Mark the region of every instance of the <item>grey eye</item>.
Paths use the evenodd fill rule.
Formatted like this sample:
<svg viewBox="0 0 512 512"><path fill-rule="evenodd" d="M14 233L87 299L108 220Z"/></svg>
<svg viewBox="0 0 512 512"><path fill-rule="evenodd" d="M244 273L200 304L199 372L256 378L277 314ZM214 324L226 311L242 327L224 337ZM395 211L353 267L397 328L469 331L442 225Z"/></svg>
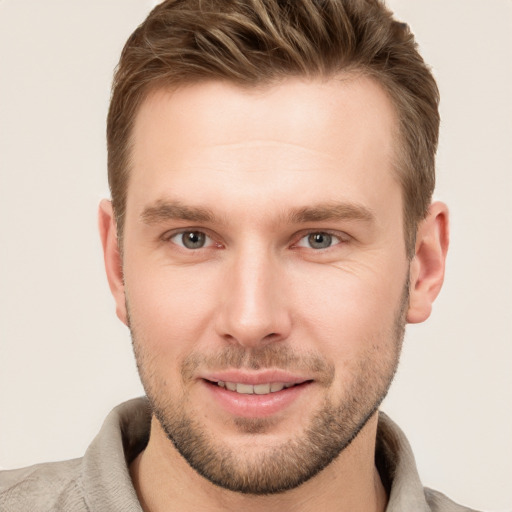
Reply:
<svg viewBox="0 0 512 512"><path fill-rule="evenodd" d="M172 238L175 243L184 247L188 249L199 249L205 246L208 237L202 232L198 231L187 231L185 232L179 233Z"/></svg>
<svg viewBox="0 0 512 512"><path fill-rule="evenodd" d="M332 244L332 238L333 238L330 234L326 233L319 232L317 233L313 233L309 234L307 238L309 246L314 249L324 249L330 247Z"/></svg>

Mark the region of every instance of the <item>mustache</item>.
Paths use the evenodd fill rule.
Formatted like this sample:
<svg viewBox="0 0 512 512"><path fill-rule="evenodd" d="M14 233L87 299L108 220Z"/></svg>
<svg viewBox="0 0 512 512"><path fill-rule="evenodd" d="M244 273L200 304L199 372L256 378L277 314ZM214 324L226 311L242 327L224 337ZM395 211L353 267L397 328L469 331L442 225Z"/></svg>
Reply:
<svg viewBox="0 0 512 512"><path fill-rule="evenodd" d="M211 354L195 352L187 356L181 364L181 374L184 381L190 381L197 377L198 370L205 369L219 371L233 369L257 370L264 369L276 369L310 375L312 379L326 386L330 385L334 379L335 373L335 367L317 354L309 352L300 354L288 346L277 344L271 344L248 349L238 345L232 345L221 349Z"/></svg>

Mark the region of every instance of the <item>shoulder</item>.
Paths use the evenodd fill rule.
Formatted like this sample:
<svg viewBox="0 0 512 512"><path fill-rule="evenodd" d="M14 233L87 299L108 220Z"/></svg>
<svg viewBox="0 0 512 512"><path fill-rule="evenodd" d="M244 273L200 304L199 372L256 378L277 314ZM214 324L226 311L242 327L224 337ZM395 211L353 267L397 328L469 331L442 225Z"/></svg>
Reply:
<svg viewBox="0 0 512 512"><path fill-rule="evenodd" d="M437 491L427 488L424 489L425 497L431 511L432 512L477 512L476 510L457 504L451 500L443 494Z"/></svg>
<svg viewBox="0 0 512 512"><path fill-rule="evenodd" d="M71 510L78 512L87 511L81 486L81 476L82 458L66 461L40 464L15 470L0 471L0 511L5 512L15 512L35 510L57 512Z"/></svg>

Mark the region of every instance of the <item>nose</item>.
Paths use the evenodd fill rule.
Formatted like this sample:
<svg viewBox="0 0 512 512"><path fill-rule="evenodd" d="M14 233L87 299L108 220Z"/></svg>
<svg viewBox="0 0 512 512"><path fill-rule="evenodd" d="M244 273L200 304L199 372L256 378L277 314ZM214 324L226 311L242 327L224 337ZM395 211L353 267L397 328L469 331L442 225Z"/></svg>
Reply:
<svg viewBox="0 0 512 512"><path fill-rule="evenodd" d="M216 319L217 323L217 331L220 336L231 343L235 343L248 348L260 347L275 342L282 341L288 338L291 328L291 320L289 302L284 284L283 270L280 265L277 257L272 255L270 251L256 250L253 246L253 250L241 252L232 258L226 268L225 277L223 284L222 302Z"/></svg>

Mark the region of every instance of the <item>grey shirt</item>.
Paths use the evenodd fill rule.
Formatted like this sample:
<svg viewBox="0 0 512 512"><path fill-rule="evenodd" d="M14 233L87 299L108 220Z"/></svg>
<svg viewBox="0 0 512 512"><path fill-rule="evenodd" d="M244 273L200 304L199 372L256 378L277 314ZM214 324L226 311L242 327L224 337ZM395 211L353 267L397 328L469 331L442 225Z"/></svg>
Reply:
<svg viewBox="0 0 512 512"><path fill-rule="evenodd" d="M82 458L66 461L41 464L25 468L0 472L0 512L142 512L129 473L129 464L147 444L150 426L150 410L146 399L140 398L122 404L114 409L107 417L100 431ZM377 440L376 463L389 496L386 512L476 512L468 508L457 505L442 494L423 487L420 481L410 446L401 430L384 414L380 412Z"/></svg>

